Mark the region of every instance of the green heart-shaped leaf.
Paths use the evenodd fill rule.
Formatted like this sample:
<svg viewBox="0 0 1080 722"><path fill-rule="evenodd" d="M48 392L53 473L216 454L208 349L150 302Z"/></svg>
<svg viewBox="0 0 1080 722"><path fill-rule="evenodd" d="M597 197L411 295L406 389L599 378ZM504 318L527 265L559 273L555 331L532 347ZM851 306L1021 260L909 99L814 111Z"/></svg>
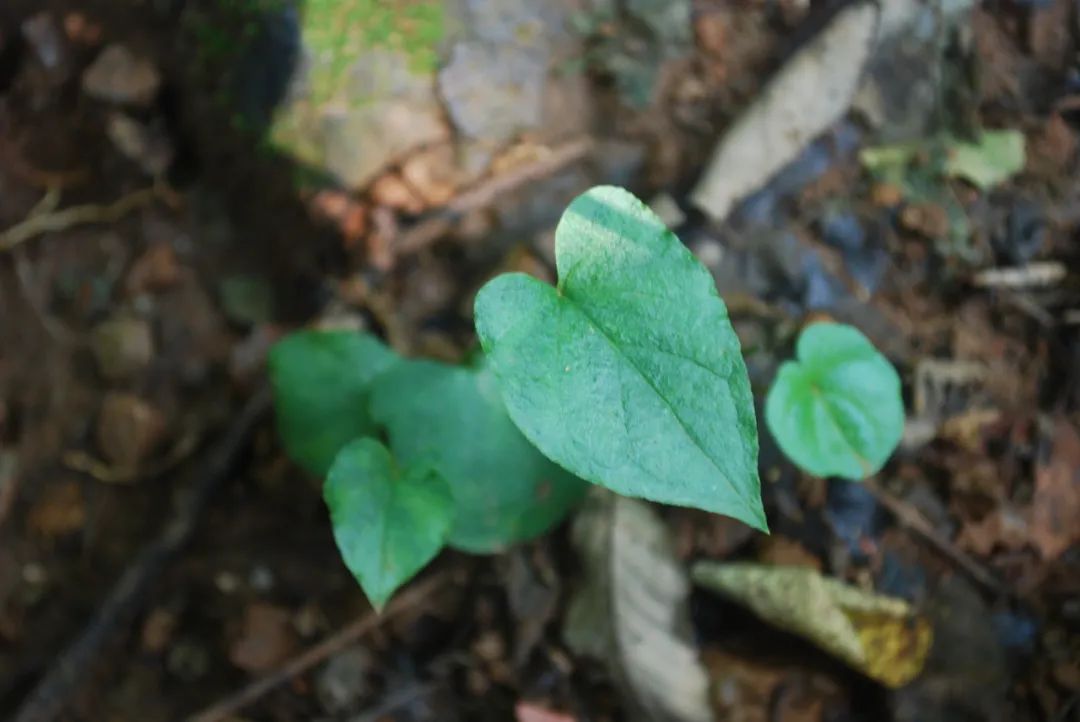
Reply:
<svg viewBox="0 0 1080 722"><path fill-rule="evenodd" d="M404 361L373 381L370 409L373 419L386 428L394 455L404 463L427 461L448 481L458 511L447 543L457 548L476 553L493 552L515 542L535 537L562 519L570 508L581 499L588 485L545 458L522 435L509 418L489 369L453 366L431 361Z"/></svg>
<svg viewBox="0 0 1080 722"><path fill-rule="evenodd" d="M453 499L448 485L440 475L427 465L398 466L386 448L373 439L359 439L345 446L336 457L324 484L324 499L329 507L335 540L345 562L376 609L381 609L395 590L410 579L438 554L445 541L453 520Z"/></svg>
<svg viewBox="0 0 1080 722"><path fill-rule="evenodd" d="M710 274L647 207L626 190L598 186L572 201L556 230L556 258L560 281L556 289L524 274L506 274L493 279L477 295L475 312L477 332L499 382L508 413L526 437L551 459L581 477L625 495L709 510L735 517L759 529L766 529L757 470L757 431L749 382L738 341Z"/></svg>
<svg viewBox="0 0 1080 722"><path fill-rule="evenodd" d="M877 472L895 449L903 432L904 412L899 375L894 368L857 329L843 324L818 323L807 327L797 341L797 361L788 361L782 365L766 400L766 423L783 451L798 466L819 477L836 476L858 481Z"/></svg>
<svg viewBox="0 0 1080 722"><path fill-rule="evenodd" d="M371 335L352 331L307 330L291 334L274 345L269 356L269 371L274 394L278 429L288 456L310 473L319 477L325 476L339 450L351 440L373 433L375 429L367 410L370 380L397 361L396 355Z"/></svg>

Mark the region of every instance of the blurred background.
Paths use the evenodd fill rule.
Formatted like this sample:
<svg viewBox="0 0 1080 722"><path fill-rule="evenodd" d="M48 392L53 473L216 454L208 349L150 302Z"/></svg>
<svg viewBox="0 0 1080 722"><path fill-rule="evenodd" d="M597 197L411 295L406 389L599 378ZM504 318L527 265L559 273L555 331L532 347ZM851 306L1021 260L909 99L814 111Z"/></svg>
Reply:
<svg viewBox="0 0 1080 722"><path fill-rule="evenodd" d="M1080 6L1073 0L450 0L6 0L0 8L0 716L20 720L179 720L234 694L369 611L335 549L319 487L284 458L262 395L266 351L285 332L313 322L372 330L401 353L457 361L473 348L472 296L494 273L516 269L553 281L553 225L571 198L598 182L626 186L647 201L716 277L761 396L807 320L829 318L858 326L899 369L909 418L900 448L872 486L809 478L785 462L762 426L761 467L770 538L716 514L653 507L667 564L681 573L699 559L799 566L908 603L934 640L924 661L912 627L876 617L854 625L866 651L862 665L842 664L813 635L789 633L820 614L810 605L780 626L700 587L665 601L689 622L680 634L709 683L707 719L761 722L1080 720L1080 247L1080 182L1076 170L1080 93ZM446 552L418 583L440 583L227 713L202 719L580 722L704 719L655 709L619 651L597 660L564 627L586 563L567 527L491 558ZM890 689L880 670L911 668L915 681Z"/></svg>

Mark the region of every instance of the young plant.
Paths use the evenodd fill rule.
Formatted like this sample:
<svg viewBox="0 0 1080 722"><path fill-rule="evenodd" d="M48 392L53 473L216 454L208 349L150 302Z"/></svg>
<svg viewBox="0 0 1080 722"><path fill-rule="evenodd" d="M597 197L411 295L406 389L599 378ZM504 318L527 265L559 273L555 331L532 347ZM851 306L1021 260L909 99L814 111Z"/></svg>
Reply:
<svg viewBox="0 0 1080 722"><path fill-rule="evenodd" d="M767 532L757 471L758 442L752 395L739 344L710 274L648 208L625 189L598 186L572 201L555 231L559 284L554 288L523 274L501 275L482 288L476 300L476 327L486 357L467 367L400 359L370 336L354 333L305 331L284 340L271 352L270 369L286 451L312 474L322 475L333 452L325 487L336 539L346 562L375 606L380 606L446 544L466 551L490 552L542 533L561 519L583 495L587 480L625 495L719 512Z"/></svg>
<svg viewBox="0 0 1080 722"><path fill-rule="evenodd" d="M820 477L835 476L855 481L861 480L879 471L899 443L904 427L904 412L899 376L893 367L856 328L837 323L816 323L805 328L797 341L796 360L787 361L781 367L766 400L765 411L766 424L785 455L805 471Z"/></svg>

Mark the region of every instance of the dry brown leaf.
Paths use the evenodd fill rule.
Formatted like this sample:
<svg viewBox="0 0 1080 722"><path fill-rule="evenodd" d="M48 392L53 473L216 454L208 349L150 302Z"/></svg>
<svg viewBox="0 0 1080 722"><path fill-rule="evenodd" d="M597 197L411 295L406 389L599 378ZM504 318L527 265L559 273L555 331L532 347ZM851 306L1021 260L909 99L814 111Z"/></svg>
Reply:
<svg viewBox="0 0 1080 722"><path fill-rule="evenodd" d="M583 558L586 576L571 603L565 619L564 638L574 652L606 661L621 684L636 719L658 722L711 722L713 715L708 703L709 680L696 648L688 640L689 621L687 603L690 587L686 574L677 559L665 524L646 503L598 490L588 499L574 523L574 541Z"/></svg>
<svg viewBox="0 0 1080 722"><path fill-rule="evenodd" d="M796 52L773 76L747 109L729 128L721 139L706 170L691 195L693 203L717 222L722 221L737 202L762 186L777 172L795 158L813 140L847 113L877 33L879 12L877 5L870 3L854 3L837 12L826 26Z"/></svg>
<svg viewBox="0 0 1080 722"><path fill-rule="evenodd" d="M1032 541L1045 560L1054 560L1080 539L1080 438L1075 427L1064 419L1059 419L1055 425L1053 444L1047 461L1036 466L1035 489L1031 513L1031 533Z"/></svg>

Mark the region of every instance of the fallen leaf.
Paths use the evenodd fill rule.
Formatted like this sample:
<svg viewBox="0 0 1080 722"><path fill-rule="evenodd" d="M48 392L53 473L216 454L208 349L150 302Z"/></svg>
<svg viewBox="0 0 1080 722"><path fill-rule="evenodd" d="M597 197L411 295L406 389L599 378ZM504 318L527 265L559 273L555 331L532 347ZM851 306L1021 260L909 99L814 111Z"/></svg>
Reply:
<svg viewBox="0 0 1080 722"><path fill-rule="evenodd" d="M518 702L515 708L515 716L517 722L575 722L575 718L567 714L551 711L531 703L525 702Z"/></svg>
<svg viewBox="0 0 1080 722"><path fill-rule="evenodd" d="M824 29L789 60L769 82L755 102L737 120L721 140L702 179L692 193L692 201L715 221L723 221L735 203L761 187L777 172L797 157L805 147L847 113L875 39L879 13L874 3L855 3L838 12Z"/></svg>
<svg viewBox="0 0 1080 722"><path fill-rule="evenodd" d="M606 661L640 719L662 722L708 722L714 718L708 704L708 676L694 646L687 640L689 579L677 561L666 526L645 502L598 491L589 497L574 523L573 536L586 570L583 583L571 601L564 627L565 642L577 653Z"/></svg>
<svg viewBox="0 0 1080 722"><path fill-rule="evenodd" d="M693 567L693 578L699 584L722 594L747 607L767 623L807 639L866 675L890 687L900 687L915 678L921 671L931 644L931 630L926 621L915 615L909 605L902 600L867 592L821 575L812 569L801 567L775 567L746 563L726 564L700 562Z"/></svg>
<svg viewBox="0 0 1080 722"><path fill-rule="evenodd" d="M1080 539L1080 526L1077 522L1080 517L1080 438L1075 427L1065 419L1059 419L1055 425L1052 446L1047 461L1037 464L1034 495L1031 512L1031 531L1032 541L1045 560L1054 560Z"/></svg>
<svg viewBox="0 0 1080 722"><path fill-rule="evenodd" d="M987 190L1005 181L1025 167L1025 138L1021 132L1014 130L1003 130L999 131L984 131L975 141L954 141L947 143L947 157L944 170L947 175L967 180L981 190Z"/></svg>

